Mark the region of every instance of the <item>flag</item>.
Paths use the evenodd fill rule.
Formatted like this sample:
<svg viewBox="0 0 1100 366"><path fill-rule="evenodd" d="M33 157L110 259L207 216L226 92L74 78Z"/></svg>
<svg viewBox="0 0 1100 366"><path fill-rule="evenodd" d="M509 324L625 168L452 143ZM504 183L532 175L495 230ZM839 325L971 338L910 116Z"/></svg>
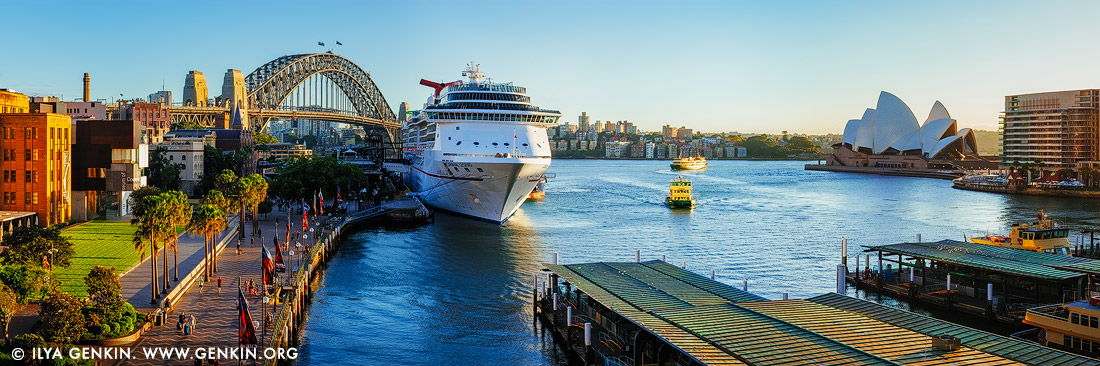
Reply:
<svg viewBox="0 0 1100 366"><path fill-rule="evenodd" d="M282 254L283 250L276 236L273 240L276 253L275 252L275 257L274 266L276 271L281 272L286 272L286 266L283 259Z"/></svg>
<svg viewBox="0 0 1100 366"><path fill-rule="evenodd" d="M342 202L340 186L338 185L337 184L336 199L337 204L339 204L341 200Z"/></svg>
<svg viewBox="0 0 1100 366"><path fill-rule="evenodd" d="M274 269L274 263L271 255L265 245L261 241L262 251L262 255L263 281L265 286L269 284L273 285L274 281L272 276Z"/></svg>
<svg viewBox="0 0 1100 366"><path fill-rule="evenodd" d="M318 209L318 214L323 215L323 192L318 191L319 204Z"/></svg>
<svg viewBox="0 0 1100 366"><path fill-rule="evenodd" d="M325 46L325 43L319 41L318 44L319 45L321 46Z"/></svg>
<svg viewBox="0 0 1100 366"><path fill-rule="evenodd" d="M338 41L336 41L336 45L342 45L342 43Z"/></svg>
<svg viewBox="0 0 1100 366"><path fill-rule="evenodd" d="M249 312L248 305L242 289L238 288L238 295L237 304L239 315L239 345L258 345L255 327Z"/></svg>

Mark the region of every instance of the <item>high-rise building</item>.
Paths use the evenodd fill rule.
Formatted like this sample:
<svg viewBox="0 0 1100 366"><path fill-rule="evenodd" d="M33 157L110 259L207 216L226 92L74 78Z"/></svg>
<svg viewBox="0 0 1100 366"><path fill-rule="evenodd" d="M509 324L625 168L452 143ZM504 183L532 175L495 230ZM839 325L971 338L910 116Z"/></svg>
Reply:
<svg viewBox="0 0 1100 366"><path fill-rule="evenodd" d="M662 126L662 134L663 139L667 140L676 138L677 136L677 131L678 129L669 125L666 125Z"/></svg>
<svg viewBox="0 0 1100 366"><path fill-rule="evenodd" d="M398 118L398 122L403 122L407 121L408 117L407 116L410 111L410 108L408 103L406 102L402 102L399 107L399 110L397 118Z"/></svg>
<svg viewBox="0 0 1100 366"><path fill-rule="evenodd" d="M1040 162L1053 169L1074 168L1081 161L1100 160L1100 95L1100 89L1077 90L1005 96L1005 109L1000 118L1000 129L1002 140L1002 152L1001 165L1012 165L1016 163Z"/></svg>
<svg viewBox="0 0 1100 366"><path fill-rule="evenodd" d="M609 132L613 134L617 132L615 123L614 123L610 121L606 121L604 124L604 130L605 132Z"/></svg>
<svg viewBox="0 0 1100 366"><path fill-rule="evenodd" d="M184 100L184 105L191 106L206 107L208 104L209 95L205 77L202 72L196 71L190 71L187 75L185 81L183 98Z"/></svg>
<svg viewBox="0 0 1100 366"><path fill-rule="evenodd" d="M70 134L71 118L66 115L50 113L0 113L0 148L3 158L0 162L3 178L0 188L3 199L0 203L0 210L32 212L37 213L39 226L49 226L70 220L71 214L70 180L71 176L70 156L71 146Z"/></svg>
<svg viewBox="0 0 1100 366"><path fill-rule="evenodd" d="M590 122L589 118L591 118L585 113L587 112L582 112L580 116L578 116L578 125L580 130L583 131L589 131L590 129Z"/></svg>
<svg viewBox="0 0 1100 366"><path fill-rule="evenodd" d="M238 107L247 109L247 92L244 77L240 70L232 69L228 69L224 76L223 81L221 98L223 106L232 107Z"/></svg>

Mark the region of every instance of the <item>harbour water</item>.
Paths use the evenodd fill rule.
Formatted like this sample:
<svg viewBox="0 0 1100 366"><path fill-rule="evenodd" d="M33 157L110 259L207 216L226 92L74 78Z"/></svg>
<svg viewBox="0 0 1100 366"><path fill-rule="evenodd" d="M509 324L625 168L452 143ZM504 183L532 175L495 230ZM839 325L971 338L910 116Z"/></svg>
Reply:
<svg viewBox="0 0 1100 366"><path fill-rule="evenodd" d="M751 293L778 300L787 291L793 299L835 290L835 267L839 260L841 238L849 238L849 255L860 253L858 246L913 241L919 232L924 240L961 239L968 234L1003 232L1013 222L1033 219L1040 208L1072 229L1100 226L1097 200L1002 195L953 189L948 180L811 171L803 170L803 162L771 161L711 161L706 171L672 172L667 161L558 160L549 168L557 177L549 182L545 200L527 203L503 226L438 213L433 224L406 228L378 227L361 229L347 238L322 278L303 334L302 364L330 364L341 359L359 364L564 364L568 362L549 336L533 324L531 312L532 275L557 251L561 262L632 261L635 249L641 249L643 260L666 258L670 262L708 276L713 269L718 280L738 287L747 279ZM671 211L662 204L670 182L678 173L693 181L698 207L691 211Z"/></svg>

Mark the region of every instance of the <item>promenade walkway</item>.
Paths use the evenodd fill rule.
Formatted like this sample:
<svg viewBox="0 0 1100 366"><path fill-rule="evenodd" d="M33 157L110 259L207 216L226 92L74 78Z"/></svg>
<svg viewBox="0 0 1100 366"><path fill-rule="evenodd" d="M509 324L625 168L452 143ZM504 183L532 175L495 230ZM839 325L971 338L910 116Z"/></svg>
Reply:
<svg viewBox="0 0 1100 366"><path fill-rule="evenodd" d="M249 247L249 236L252 232L252 222L245 225L245 238L242 244L242 254L236 255L236 242L230 242L220 254L218 267L219 271L201 290L194 284L187 289L182 298L172 299L174 308L168 317L168 324L153 327L138 342L130 347L135 350L135 359L124 361L121 365L193 365L194 360L188 359L183 360L141 359L145 355L139 355L137 349L147 347L188 347L193 350L199 347L236 347L238 343L237 334L238 330L236 304L238 287L252 280L258 285L262 284L260 237L256 237L255 247ZM275 232L275 219L279 219L280 242L285 235L286 211L276 211L268 215L268 219L260 220L260 229L270 251L272 236ZM195 333L185 336L175 328L180 312L194 315L196 319ZM246 295L253 320L262 323L263 311L260 296ZM287 273L294 270L294 260L285 252L284 259L288 266ZM301 229L299 213L291 223L295 230ZM223 281L220 293L216 284L219 276ZM257 327L258 338L264 334L263 330ZM275 310L268 304L266 311L270 313ZM149 273L145 273L144 281L149 282ZM201 244L197 258L201 261ZM138 300L144 299L138 293ZM267 334L272 332L269 326ZM285 278L287 274L279 274ZM147 297L143 302L148 303Z"/></svg>
<svg viewBox="0 0 1100 366"><path fill-rule="evenodd" d="M120 279L122 297L138 309L147 312L160 307L151 303L152 284L150 260L147 256L144 260L128 270ZM191 236L189 232L179 236L178 248L179 266L179 277L182 278L196 268L203 261L203 245L204 237L200 235ZM221 233L218 240L223 240L226 233L232 232L240 224L236 216L232 216L228 228ZM159 254L158 259L158 273L163 270L163 254ZM171 277L169 291L179 284ZM169 251L168 255L169 267L172 267L173 253ZM159 305L163 305L164 297L162 296L158 299ZM170 268L170 275L175 274L175 270Z"/></svg>

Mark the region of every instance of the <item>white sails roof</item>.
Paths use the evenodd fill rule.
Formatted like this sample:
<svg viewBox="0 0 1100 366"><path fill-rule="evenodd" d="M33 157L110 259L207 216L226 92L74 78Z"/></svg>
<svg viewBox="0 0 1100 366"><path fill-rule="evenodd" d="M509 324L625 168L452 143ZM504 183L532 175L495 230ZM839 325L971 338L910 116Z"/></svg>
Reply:
<svg viewBox="0 0 1100 366"><path fill-rule="evenodd" d="M849 120L845 127L842 143L850 145L853 150L865 148L876 154L887 152L919 152L922 156L933 158L947 151L966 152L973 153L977 151L974 133L969 129L958 130L957 121L951 118L947 110L939 101L935 102L922 126L918 123L910 108L893 94L883 91L880 95L875 109L868 108L861 119Z"/></svg>

